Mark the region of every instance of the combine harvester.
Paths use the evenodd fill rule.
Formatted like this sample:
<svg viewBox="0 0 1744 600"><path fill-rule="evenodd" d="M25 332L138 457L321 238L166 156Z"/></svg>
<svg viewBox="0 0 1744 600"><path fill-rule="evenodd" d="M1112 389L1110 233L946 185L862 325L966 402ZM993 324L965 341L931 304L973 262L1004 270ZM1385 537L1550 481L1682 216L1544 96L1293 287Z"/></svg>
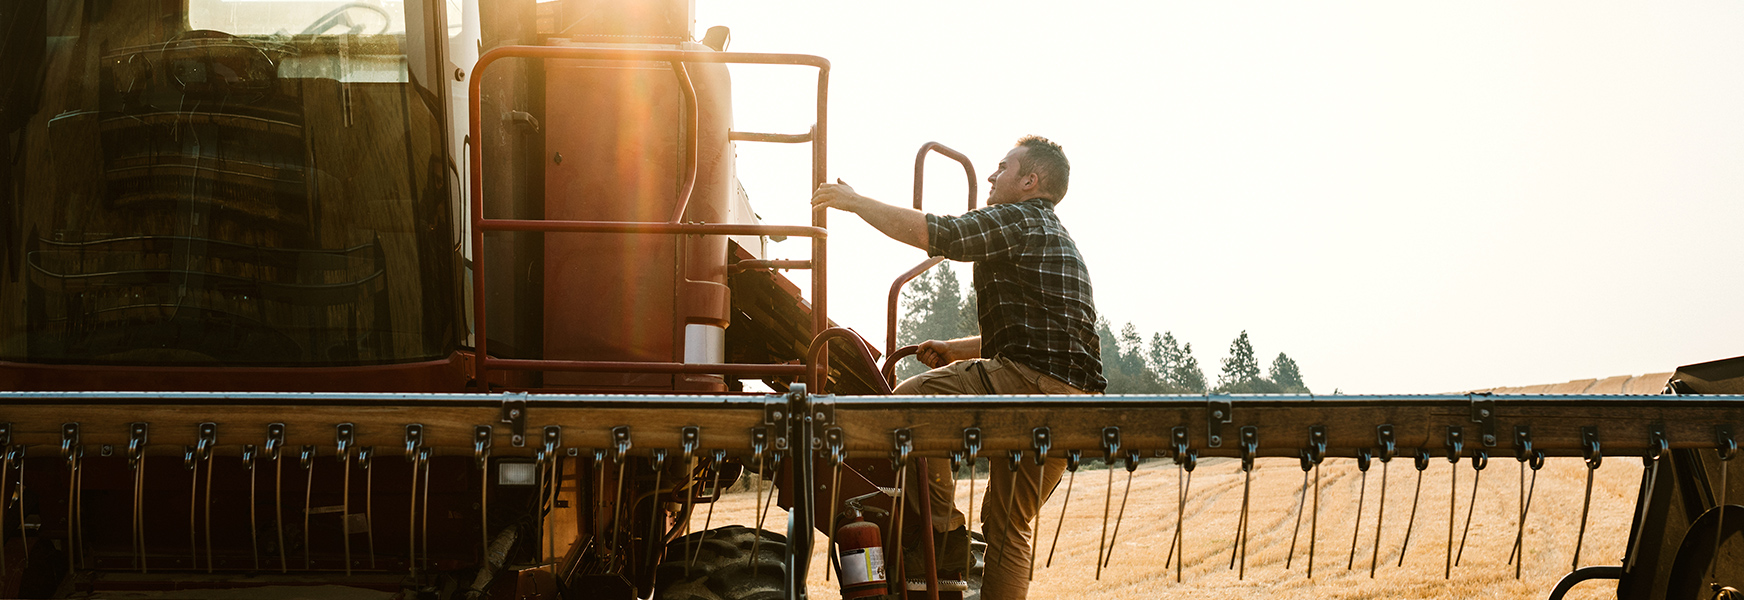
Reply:
<svg viewBox="0 0 1744 600"><path fill-rule="evenodd" d="M322 0L13 0L0 7L0 125L7 133L0 238L0 598L229 591L236 597L376 591L405 598L804 598L809 548L848 522L850 500L880 532L873 547L898 566L905 547L932 557L931 536L904 534L895 476L921 455L972 461L1168 457L1189 472L1201 457L1298 457L1306 471L1329 458L1443 460L1480 467L1493 455L1540 465L1544 457L1644 457L1648 464L1626 564L1578 570L1564 583L1613 576L1623 598L1719 598L1744 585L1744 484L1728 471L1744 409L1739 360L1681 368L1667 395L888 398L891 367L913 349L877 351L827 318L827 229L821 210L808 225L761 224L733 173L736 142L811 144L811 185L826 180L828 61L814 56L727 52L724 28L695 43L688 1L522 0L453 3ZM815 126L797 134L734 131L727 64L787 65L817 73ZM687 524L749 469L779 483L778 504L793 508L785 536L741 525L690 532ZM961 597L957 574L876 572L849 583L851 596ZM811 239L810 260L768 259L765 244L786 237ZM810 302L777 270L810 269ZM929 143L916 166L935 150L965 165L973 209L975 175L962 155ZM762 380L780 394L743 393L744 380ZM900 277L894 291L936 259Z"/></svg>

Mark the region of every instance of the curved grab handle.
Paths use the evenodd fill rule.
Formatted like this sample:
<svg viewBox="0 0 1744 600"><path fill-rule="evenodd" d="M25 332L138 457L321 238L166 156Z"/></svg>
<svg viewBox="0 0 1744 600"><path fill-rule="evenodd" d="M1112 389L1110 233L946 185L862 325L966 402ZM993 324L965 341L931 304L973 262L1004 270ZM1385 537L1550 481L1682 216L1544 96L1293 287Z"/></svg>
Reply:
<svg viewBox="0 0 1744 600"><path fill-rule="evenodd" d="M865 340L851 330L840 327L832 327L815 336L811 342L807 354L807 372L808 394L823 394L827 377L828 365L823 363L823 352L834 339L844 339L849 341L857 356L871 373L881 373L875 360L872 356L872 350ZM872 382L876 387L873 392L883 395L891 394L891 386L887 378L881 376L877 381Z"/></svg>
<svg viewBox="0 0 1744 600"><path fill-rule="evenodd" d="M922 145L916 156L915 165L914 190L914 208L922 211L922 200L925 158L929 151L935 151L962 164L966 172L968 185L967 210L974 210L976 206L977 182L972 164L966 155L939 143L930 141Z"/></svg>
<svg viewBox="0 0 1744 600"><path fill-rule="evenodd" d="M923 210L923 188L925 160L929 152L935 152L959 162L964 168L968 182L967 209L973 211L976 207L976 197L978 185L972 164L966 155L937 142L929 141L921 146L916 155L914 185L914 209ZM929 257L928 259L902 275L891 286L888 298L886 342L886 356L895 354L897 313L900 291L909 282L922 273L943 261L943 257ZM890 373L886 373L886 381L891 379Z"/></svg>
<svg viewBox="0 0 1744 600"><path fill-rule="evenodd" d="M908 345L889 353L887 357L881 372L886 382L894 382L895 378L894 373L895 366L904 358L918 354L919 345Z"/></svg>
<svg viewBox="0 0 1744 600"><path fill-rule="evenodd" d="M897 313L899 298L902 289L911 281L929 269L944 261L944 257L930 257L903 274L892 284L889 291L887 307L886 356L895 353Z"/></svg>

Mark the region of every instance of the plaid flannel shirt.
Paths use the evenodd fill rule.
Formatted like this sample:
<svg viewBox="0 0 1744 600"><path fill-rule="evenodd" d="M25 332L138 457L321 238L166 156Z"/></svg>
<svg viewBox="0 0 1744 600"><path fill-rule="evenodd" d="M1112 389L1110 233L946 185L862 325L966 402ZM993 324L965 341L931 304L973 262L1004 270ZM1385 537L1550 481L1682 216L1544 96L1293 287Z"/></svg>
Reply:
<svg viewBox="0 0 1744 600"><path fill-rule="evenodd" d="M1047 199L1036 198L1017 203L988 206L957 216L926 215L930 255L974 263L973 269L983 358L1004 356L1087 392L1101 392L1108 386L1102 368L1092 288L1086 264Z"/></svg>

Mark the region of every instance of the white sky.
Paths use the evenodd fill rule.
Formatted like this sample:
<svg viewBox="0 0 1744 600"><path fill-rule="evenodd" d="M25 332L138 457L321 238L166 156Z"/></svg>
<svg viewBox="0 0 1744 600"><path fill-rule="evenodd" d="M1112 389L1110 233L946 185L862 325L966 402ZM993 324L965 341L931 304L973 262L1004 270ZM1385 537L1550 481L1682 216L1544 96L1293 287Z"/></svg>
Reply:
<svg viewBox="0 0 1744 600"><path fill-rule="evenodd" d="M714 24L733 28L732 51L812 53L831 60L828 173L892 204L911 203L914 152L929 139L965 152L982 180L1017 137L1034 132L1062 143L1075 168L1061 215L1089 263L1102 315L1146 332L1174 331L1214 379L1231 340L1245 328L1266 365L1281 350L1295 359L1316 393L1435 392L1672 370L1679 365L1744 354L1744 263L1744 2L1651 2L838 2L697 0L697 35ZM831 213L831 316L882 346L886 292L892 279L925 256L886 239L847 213ZM812 69L734 66L737 130L798 134L812 122ZM740 143L740 176L766 222L806 223L809 179L807 147ZM928 161L927 209L960 213L967 193L957 163L936 155ZM797 239L771 246L784 256L805 257L809 247Z"/></svg>

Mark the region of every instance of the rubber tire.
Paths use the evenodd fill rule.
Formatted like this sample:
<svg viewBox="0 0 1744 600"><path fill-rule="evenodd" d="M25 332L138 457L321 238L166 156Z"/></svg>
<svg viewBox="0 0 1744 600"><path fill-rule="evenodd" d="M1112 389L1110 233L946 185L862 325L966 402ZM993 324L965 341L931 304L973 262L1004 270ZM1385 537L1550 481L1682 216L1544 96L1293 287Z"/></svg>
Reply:
<svg viewBox="0 0 1744 600"><path fill-rule="evenodd" d="M785 598L787 538L774 532L735 525L691 534L672 542L668 547L664 561L656 569L655 599L660 600L780 600ZM750 554L755 543L757 555ZM694 563L689 558L696 555Z"/></svg>

